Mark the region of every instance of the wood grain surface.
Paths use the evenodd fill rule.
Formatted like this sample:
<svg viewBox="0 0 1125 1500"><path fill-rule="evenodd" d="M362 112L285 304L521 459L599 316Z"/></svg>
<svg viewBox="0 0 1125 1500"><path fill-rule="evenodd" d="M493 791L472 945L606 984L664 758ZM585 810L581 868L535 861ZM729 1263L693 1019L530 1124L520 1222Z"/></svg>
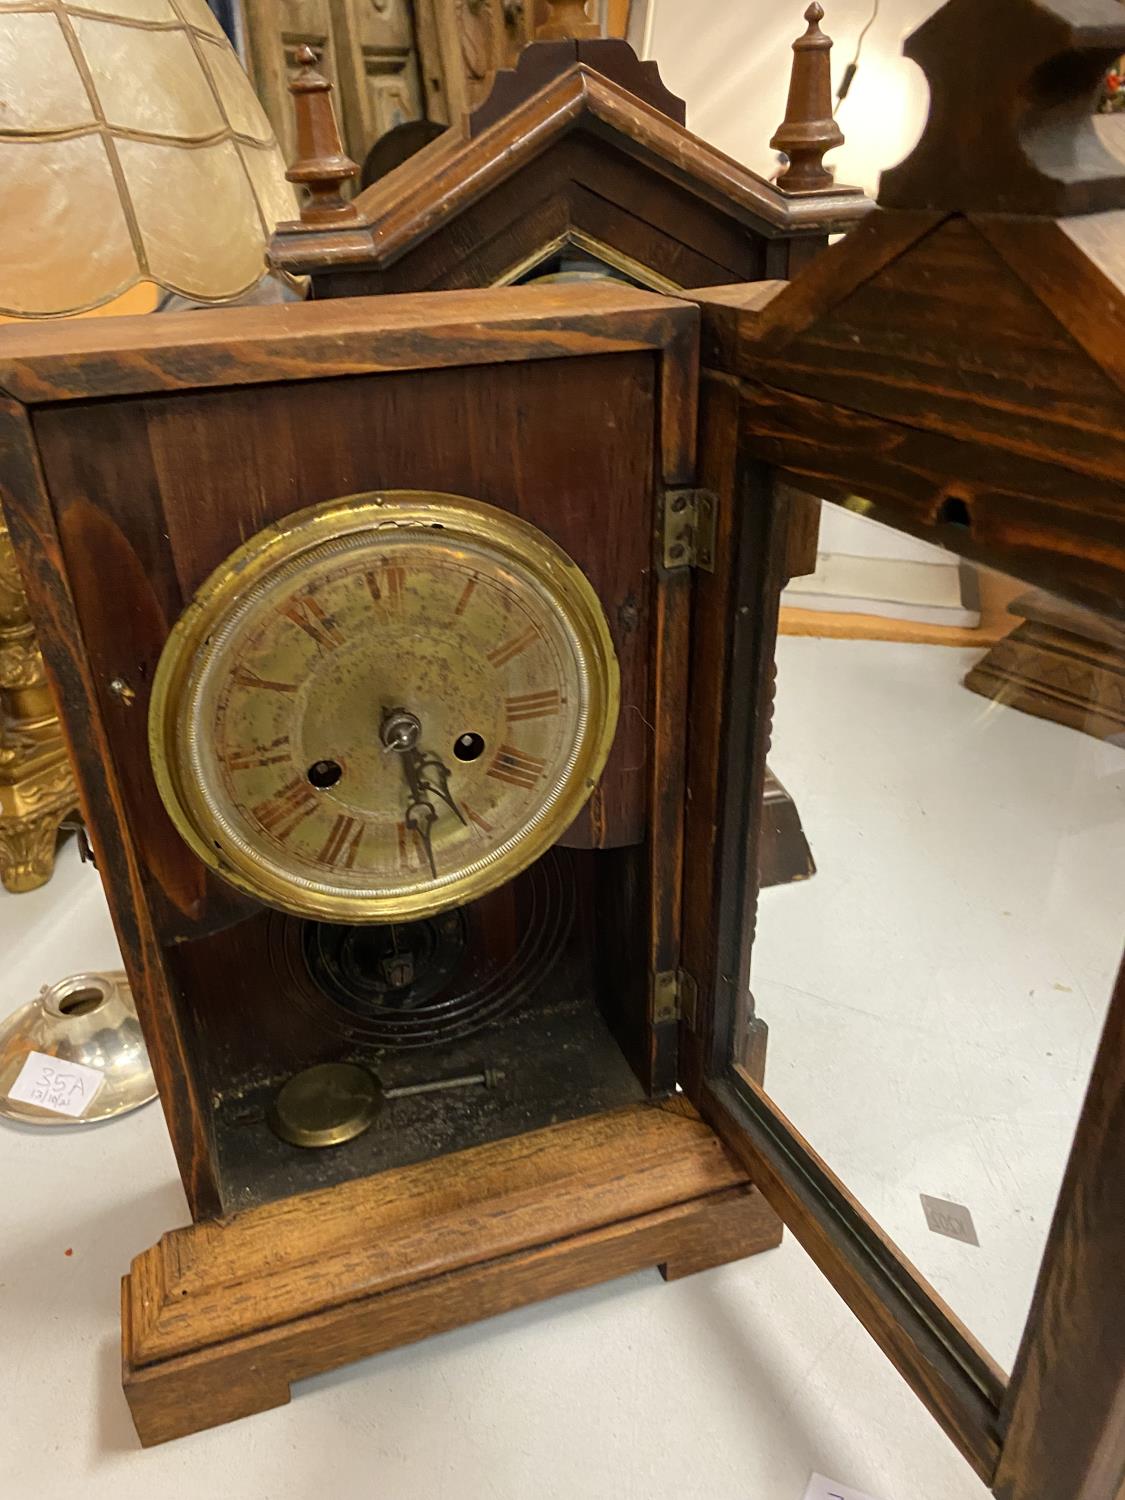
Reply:
<svg viewBox="0 0 1125 1500"><path fill-rule="evenodd" d="M288 1400L290 1382L384 1349L646 1265L663 1264L671 1279L778 1243L778 1223L714 1135L682 1101L610 1113L264 1208L230 1219L174 1231L137 1259L122 1286L125 1388L143 1443L158 1442Z"/></svg>
<svg viewBox="0 0 1125 1500"><path fill-rule="evenodd" d="M11 430L0 485L21 550L48 658L78 752L86 806L193 1213L198 1219L219 1212L211 1102L246 1071L242 1054L201 1044L195 1005L166 966L165 953L245 921L255 909L191 857L163 811L149 765L146 718L153 673L171 625L199 585L248 535L303 506L362 490L414 487L472 496L523 516L555 539L587 573L604 604L622 669L623 711L614 750L596 795L565 838L571 846L637 849L636 956L617 1016L627 1018L627 1050L643 1077L668 1090L675 1079L674 1024L654 1040L649 963L678 960L678 880L688 583L654 568L655 522L662 485L688 482L694 473L698 313L692 306L622 287L569 287L340 302L106 322L97 327L5 331L1 353L9 386L47 398L26 410L4 403ZM274 979L264 971L255 980L265 1004Z"/></svg>
<svg viewBox="0 0 1125 1500"><path fill-rule="evenodd" d="M140 831L131 821L107 723L101 716L98 682L82 644L82 624L66 574L56 522L26 410L11 401L0 399L0 491L55 699L63 707L61 722L76 769L83 811L137 1005L138 1014L189 1205L198 1217L218 1212L220 1202L209 1101L204 1081L195 1066L194 1020L174 1003L145 890L144 857Z"/></svg>
<svg viewBox="0 0 1125 1500"><path fill-rule="evenodd" d="M623 86L579 63L512 107L485 130L466 137L451 129L354 201L359 223L334 230L283 224L271 242L271 261L285 271L305 273L338 272L348 267L387 268L444 225L519 177L538 189L524 205L549 195L539 187L543 161L559 144L584 133L596 138L597 148L577 179L612 201L613 189L602 190L605 172L614 173L614 159L629 159L632 188L651 205L646 215L656 224L666 218L666 188L677 189L690 220L681 236L686 247L696 242L691 227L706 222L695 207L709 207L764 236L841 233L869 212L872 204L859 192L847 188L790 196L712 147Z"/></svg>
<svg viewBox="0 0 1125 1500"><path fill-rule="evenodd" d="M369 299L191 311L161 315L0 327L0 389L24 404L32 404L396 371L541 360L664 347L676 322L692 324L697 316L669 298L608 282L591 286L552 285L465 292L455 297L426 293L373 304Z"/></svg>
<svg viewBox="0 0 1125 1500"><path fill-rule="evenodd" d="M1123 964L1058 1201L1026 1331L1003 1408L1004 1447L994 1490L999 1500L1116 1500L1125 1490L1125 1299L1122 1295L1121 1263L1125 1232L1125 970Z"/></svg>

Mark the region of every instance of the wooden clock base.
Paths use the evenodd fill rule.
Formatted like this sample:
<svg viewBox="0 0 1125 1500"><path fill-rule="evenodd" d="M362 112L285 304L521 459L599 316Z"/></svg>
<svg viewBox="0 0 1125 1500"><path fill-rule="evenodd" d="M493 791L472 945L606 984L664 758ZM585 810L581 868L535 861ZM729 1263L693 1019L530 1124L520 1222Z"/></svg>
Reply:
<svg viewBox="0 0 1125 1500"><path fill-rule="evenodd" d="M549 1297L655 1265L669 1281L777 1246L781 1223L711 1131L682 1098L612 1111L213 1221L172 1231L135 1260L122 1285L123 1384L141 1443L149 1446L287 1403L291 1383L363 1357Z"/></svg>
<svg viewBox="0 0 1125 1500"><path fill-rule="evenodd" d="M1008 611L1023 621L1011 634L999 640L965 677L965 686L982 696L1102 739L1125 740L1125 629L1111 620L1058 599L1043 590L1033 590L1013 600Z"/></svg>

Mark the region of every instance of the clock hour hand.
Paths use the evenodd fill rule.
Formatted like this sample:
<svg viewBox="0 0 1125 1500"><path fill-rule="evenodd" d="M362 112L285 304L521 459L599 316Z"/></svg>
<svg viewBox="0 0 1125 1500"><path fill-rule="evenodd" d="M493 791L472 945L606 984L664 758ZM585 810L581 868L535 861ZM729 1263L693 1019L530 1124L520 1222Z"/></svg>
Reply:
<svg viewBox="0 0 1125 1500"><path fill-rule="evenodd" d="M438 876L431 835L433 825L437 818L437 814L432 804L415 794L414 798L408 806L405 817L406 826L417 834L424 848L433 877L436 881Z"/></svg>
<svg viewBox="0 0 1125 1500"><path fill-rule="evenodd" d="M468 825L449 788L450 771L437 756L419 749L418 742L422 732L421 721L407 709L399 707L383 711L381 733L385 753L394 752L401 755L407 780L416 799L424 799L427 794L438 798L454 813L464 826Z"/></svg>
<svg viewBox="0 0 1125 1500"><path fill-rule="evenodd" d="M421 773L422 756L416 748L421 729L420 719L402 707L383 710L380 733L385 753L393 752L399 754L410 797L405 814L405 826L417 834L423 846L433 877L437 879L437 870L432 841L432 828L439 815L426 794L432 789Z"/></svg>
<svg viewBox="0 0 1125 1500"><path fill-rule="evenodd" d="M435 756L416 751L411 753L417 756L417 772L419 784L423 789L434 794L444 802L458 818L464 826L468 826L466 820L449 789L449 769Z"/></svg>

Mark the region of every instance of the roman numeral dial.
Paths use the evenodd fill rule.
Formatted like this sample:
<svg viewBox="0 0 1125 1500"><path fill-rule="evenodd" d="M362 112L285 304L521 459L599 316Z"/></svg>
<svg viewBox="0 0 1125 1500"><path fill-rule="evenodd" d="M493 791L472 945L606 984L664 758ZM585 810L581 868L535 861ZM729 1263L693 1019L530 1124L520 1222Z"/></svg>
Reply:
<svg viewBox="0 0 1125 1500"><path fill-rule="evenodd" d="M548 762L543 758L533 756L506 744L501 746L487 773L493 779L529 790L536 788L546 771Z"/></svg>
<svg viewBox="0 0 1125 1500"><path fill-rule="evenodd" d="M269 905L301 915L358 924L404 921L471 903L540 857L572 822L595 783L611 745L616 718L617 669L609 632L594 589L553 542L513 516L455 496L388 492L317 505L256 536L218 569L174 631L162 658L153 691L154 768L168 809L194 851L232 883Z"/></svg>

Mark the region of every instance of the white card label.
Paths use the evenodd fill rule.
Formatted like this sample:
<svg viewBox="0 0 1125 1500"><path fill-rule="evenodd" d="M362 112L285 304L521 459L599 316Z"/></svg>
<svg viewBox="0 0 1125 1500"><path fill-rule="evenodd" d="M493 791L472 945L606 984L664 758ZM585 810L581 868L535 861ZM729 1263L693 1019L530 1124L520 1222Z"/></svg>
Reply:
<svg viewBox="0 0 1125 1500"><path fill-rule="evenodd" d="M75 1118L83 1117L105 1080L101 1070L78 1063L64 1061L52 1056L33 1051L28 1054L18 1075L8 1091L9 1100L40 1106L56 1113Z"/></svg>
<svg viewBox="0 0 1125 1500"><path fill-rule="evenodd" d="M920 1193L921 1201L928 1226L934 1232L979 1248L980 1243L970 1210L966 1206Z"/></svg>
<svg viewBox="0 0 1125 1500"><path fill-rule="evenodd" d="M848 1486L838 1483L818 1474L814 1474L811 1478L803 1500L873 1500L873 1497Z"/></svg>

